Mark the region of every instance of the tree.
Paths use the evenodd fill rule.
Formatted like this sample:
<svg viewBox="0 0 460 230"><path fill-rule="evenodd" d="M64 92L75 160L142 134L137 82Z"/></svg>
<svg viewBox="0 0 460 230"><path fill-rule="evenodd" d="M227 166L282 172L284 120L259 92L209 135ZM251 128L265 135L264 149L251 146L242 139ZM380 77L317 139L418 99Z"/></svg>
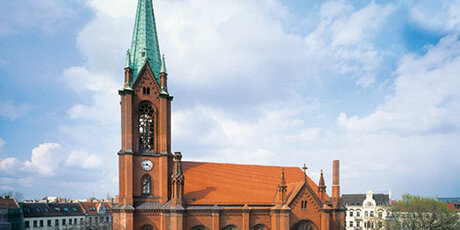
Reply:
<svg viewBox="0 0 460 230"><path fill-rule="evenodd" d="M404 194L401 200L396 202L392 208L393 216L386 222L387 229L394 230L449 230L460 229L460 222L456 212L449 210L444 203L433 198L427 198L408 194Z"/></svg>
<svg viewBox="0 0 460 230"><path fill-rule="evenodd" d="M2 191L1 193L0 191L1 195L1 196L14 197L15 197L18 202L19 200L19 202L23 200L23 194L20 192L6 191Z"/></svg>

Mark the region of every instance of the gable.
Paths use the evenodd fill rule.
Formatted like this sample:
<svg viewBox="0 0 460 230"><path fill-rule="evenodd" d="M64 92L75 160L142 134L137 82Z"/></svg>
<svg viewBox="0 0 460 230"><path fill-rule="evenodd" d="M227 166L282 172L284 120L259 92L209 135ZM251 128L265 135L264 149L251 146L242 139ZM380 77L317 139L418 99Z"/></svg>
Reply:
<svg viewBox="0 0 460 230"><path fill-rule="evenodd" d="M152 93L154 92L158 92L159 94L161 87L159 81L159 76L155 76L150 67L149 63L147 62L146 62L142 69L139 72L137 78L135 78L133 84L132 82L132 87L136 92L140 92L140 91L143 87L147 87L152 88Z"/></svg>

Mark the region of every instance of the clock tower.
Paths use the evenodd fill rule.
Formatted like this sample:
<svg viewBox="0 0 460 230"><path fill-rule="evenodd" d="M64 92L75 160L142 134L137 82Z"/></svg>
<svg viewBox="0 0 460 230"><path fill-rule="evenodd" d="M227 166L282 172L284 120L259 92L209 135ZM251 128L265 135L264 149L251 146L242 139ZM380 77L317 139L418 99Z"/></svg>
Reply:
<svg viewBox="0 0 460 230"><path fill-rule="evenodd" d="M173 97L168 93L167 84L167 75L164 55L161 59L153 9L152 0L139 0L137 8L131 47L127 52L126 63L124 70L124 86L119 92L121 99L121 149L118 153L119 163L119 187L118 206L114 213L114 229L137 229L136 223L138 218L136 210L139 205L146 204L161 207L170 199L170 179L172 175L173 157L171 150L171 102Z"/></svg>

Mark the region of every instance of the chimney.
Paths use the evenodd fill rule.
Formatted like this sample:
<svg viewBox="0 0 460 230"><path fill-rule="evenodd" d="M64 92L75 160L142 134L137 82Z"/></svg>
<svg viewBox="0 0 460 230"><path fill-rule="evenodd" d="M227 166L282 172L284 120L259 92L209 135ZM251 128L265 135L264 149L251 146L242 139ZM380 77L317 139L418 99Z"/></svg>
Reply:
<svg viewBox="0 0 460 230"><path fill-rule="evenodd" d="M339 164L340 166L339 160L334 160L333 163L333 175L332 192L332 197L335 198L339 198L340 196L340 186L339 169Z"/></svg>

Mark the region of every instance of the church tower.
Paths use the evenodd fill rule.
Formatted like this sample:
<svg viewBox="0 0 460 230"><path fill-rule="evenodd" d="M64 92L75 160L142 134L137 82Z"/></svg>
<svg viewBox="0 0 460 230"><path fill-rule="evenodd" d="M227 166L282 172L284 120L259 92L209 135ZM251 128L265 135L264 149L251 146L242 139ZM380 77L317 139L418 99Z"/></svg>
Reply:
<svg viewBox="0 0 460 230"><path fill-rule="evenodd" d="M114 229L138 229L135 223L140 222L135 211L139 205L146 204L159 207L165 204L170 198L170 179L172 175L174 162L171 150L171 102L173 97L169 95L167 87L167 77L165 59L161 58L153 9L152 0L138 0L138 2L131 47L127 50L123 89L118 91L121 98L121 149L118 154L119 162L119 195L117 200L118 206L114 213Z"/></svg>

